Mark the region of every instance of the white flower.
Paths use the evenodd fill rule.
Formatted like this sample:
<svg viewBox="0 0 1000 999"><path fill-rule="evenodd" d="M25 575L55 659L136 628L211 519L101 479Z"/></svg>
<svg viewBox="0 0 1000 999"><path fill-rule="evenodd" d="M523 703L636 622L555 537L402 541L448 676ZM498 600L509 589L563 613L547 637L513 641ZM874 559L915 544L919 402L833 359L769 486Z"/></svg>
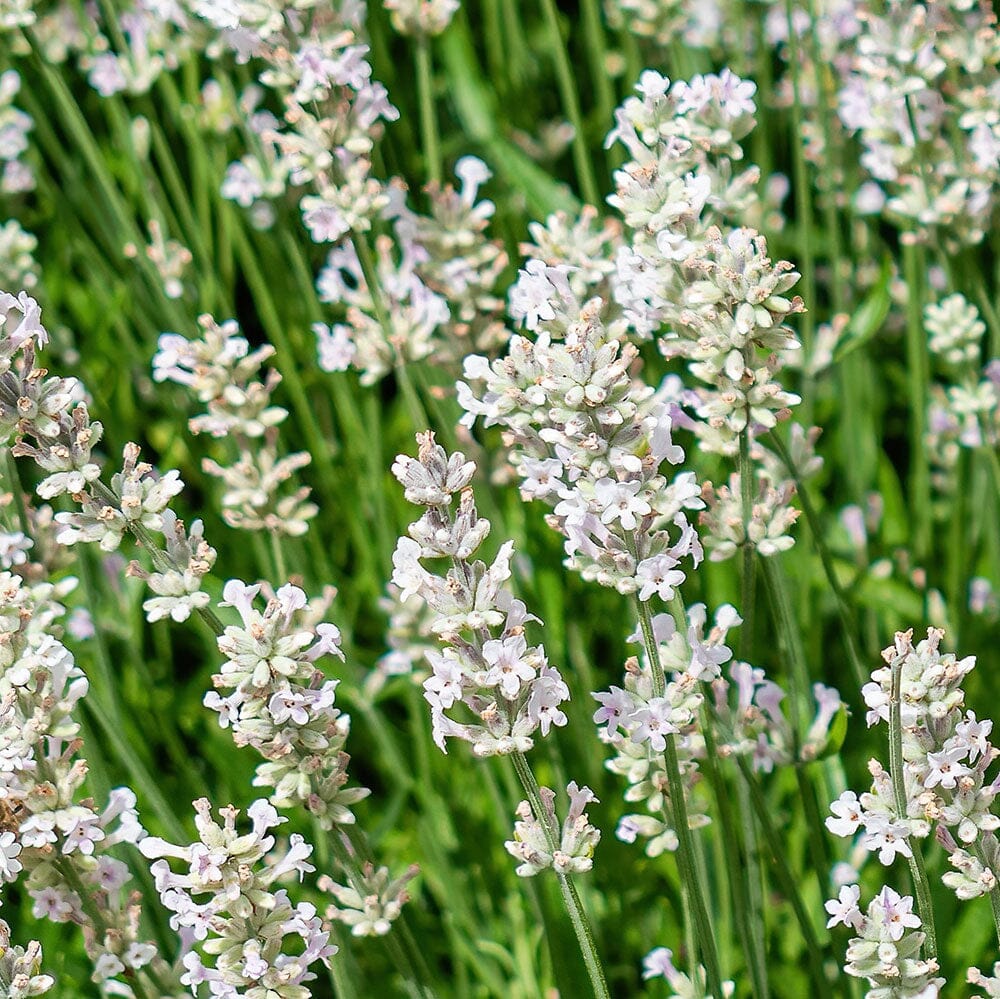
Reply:
<svg viewBox="0 0 1000 999"><path fill-rule="evenodd" d="M8 882L14 881L22 868L22 864L17 859L23 848L12 831L5 831L0 836L0 880Z"/></svg>
<svg viewBox="0 0 1000 999"><path fill-rule="evenodd" d="M635 530L638 524L636 515L641 517L651 513L651 508L646 499L638 495L643 483L638 480L619 482L604 476L594 484L595 501L602 508L600 518L603 524L609 524L616 520L620 521L622 528L629 531Z"/></svg>
<svg viewBox="0 0 1000 999"><path fill-rule="evenodd" d="M636 577L642 584L638 594L640 600L647 601L655 592L663 602L671 600L677 587L683 583L686 577L683 571L676 568L678 561L668 554L664 553L641 561L636 570Z"/></svg>
<svg viewBox="0 0 1000 999"><path fill-rule="evenodd" d="M357 353L357 347L351 336L351 328L343 324L338 324L332 327L322 323L313 323L312 329L318 340L319 365L322 370L329 372L336 372L348 370Z"/></svg>

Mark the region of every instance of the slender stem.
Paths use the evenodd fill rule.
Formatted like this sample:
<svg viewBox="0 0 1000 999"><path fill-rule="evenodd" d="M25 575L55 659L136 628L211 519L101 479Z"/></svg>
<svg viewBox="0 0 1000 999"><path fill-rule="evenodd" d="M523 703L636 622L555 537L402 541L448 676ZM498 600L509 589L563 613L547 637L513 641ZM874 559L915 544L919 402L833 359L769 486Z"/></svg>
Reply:
<svg viewBox="0 0 1000 999"><path fill-rule="evenodd" d="M398 344L388 313L380 280L370 248L365 237L357 232L352 232L351 238L371 300L376 319L395 357L394 369L397 381L407 407L414 430L421 430L432 427L428 416L409 376L406 361Z"/></svg>
<svg viewBox="0 0 1000 999"><path fill-rule="evenodd" d="M763 559L764 572L774 608L776 621L779 631L779 640L785 647L790 691L793 703L792 724L796 755L800 744L802 731L807 725L811 714L809 692L810 678L799 626L791 604L786 577L777 555Z"/></svg>
<svg viewBox="0 0 1000 999"><path fill-rule="evenodd" d="M599 999L609 999L610 995L588 917L573 880L560 872L558 878L561 893L583 957L595 996ZM516 751L512 756L514 767L523 789L545 835L551 852L555 852L559 846L559 834L542 804L539 785L524 754Z"/></svg>
<svg viewBox="0 0 1000 999"><path fill-rule="evenodd" d="M706 706L702 709L702 732L705 743L705 758L702 762L702 767L713 790L720 817L720 825L736 923L755 999L767 999L769 992L767 966L763 935L764 922L760 897L760 870L756 847L756 839L752 816L747 809L741 808L741 827L744 843L742 856L736 834L736 824L729 792L717 763L718 752L711 720ZM741 781L737 788L742 798L747 793Z"/></svg>
<svg viewBox="0 0 1000 999"><path fill-rule="evenodd" d="M890 711L889 747L891 780L898 821L906 822L908 813L905 786L902 740L901 699L901 680L903 657L898 655L891 664ZM919 844L913 837L908 837L911 853L909 864L920 917L926 937L924 947L930 959L937 960L937 948L935 924L930 889Z"/></svg>
<svg viewBox="0 0 1000 999"><path fill-rule="evenodd" d="M581 7L584 35L590 61L590 70L594 88L595 104L594 112L601 122L611 122L615 103L614 87L607 69L607 50L599 0L582 0Z"/></svg>
<svg viewBox="0 0 1000 999"><path fill-rule="evenodd" d="M912 491L911 507L914 519L913 536L913 550L918 560L924 560L929 552L931 539L929 462L925 442L928 372L928 362L922 316L922 254L917 246L903 244L904 272L907 290L906 309L906 347L910 410L910 487Z"/></svg>
<svg viewBox="0 0 1000 999"><path fill-rule="evenodd" d="M428 182L434 185L440 185L442 178L442 169L440 145L436 118L433 88L433 69L429 38L421 33L416 40L415 58L417 95L420 111L420 125L425 164Z"/></svg>
<svg viewBox="0 0 1000 999"><path fill-rule="evenodd" d="M842 626L842 634L857 686L863 686L869 678L856 647L853 637L858 628L844 591L837 576L829 549L825 541L818 515L793 463L790 453L779 435L772 431L770 439L795 483L798 496L820 558L826 578L835 597Z"/></svg>
<svg viewBox="0 0 1000 999"><path fill-rule="evenodd" d="M998 942L1000 942L1000 885L995 885L989 893L992 913L997 934ZM989 867L980 840L976 840L970 847L971 850L984 867Z"/></svg>
<svg viewBox="0 0 1000 999"><path fill-rule="evenodd" d="M803 295L810 309L815 308L815 260L812 242L813 228L811 193L803 146L804 138L802 107L800 99L800 65L798 35L793 22L794 6L792 0L786 0L786 15L788 26L789 57L793 93L792 114L793 181L795 196L798 253L802 262ZM812 423L812 410L815 381L813 375L805 374L803 380L803 421L807 427ZM814 324L811 311L806 311L802 318L802 339L806 357L812 357L814 334Z"/></svg>
<svg viewBox="0 0 1000 999"><path fill-rule="evenodd" d="M285 560L279 536L277 532L272 531L270 534L270 544L274 565L275 571L277 575L275 584L287 582L289 578Z"/></svg>
<svg viewBox="0 0 1000 999"><path fill-rule="evenodd" d="M15 460L8 447L3 447L4 461L3 474L12 495L20 529L24 536L30 538L30 523L24 498L24 494Z"/></svg>
<svg viewBox="0 0 1000 999"><path fill-rule="evenodd" d="M555 0L540 0L549 37L549 47L554 60L557 81L564 110L574 130L572 145L574 165L584 200L591 205L600 206L601 200L594 174L590 152L587 147L584 126L576 84L560 30Z"/></svg>
<svg viewBox="0 0 1000 999"><path fill-rule="evenodd" d="M743 529L741 589L741 613L743 617L743 625L740 632L740 656L745 659L751 658L752 650L756 563L754 546L750 540L749 524L752 518L753 506L753 474L750 456L751 423L749 401L746 407L746 425L739 438L738 466L739 470Z"/></svg>
<svg viewBox="0 0 1000 999"><path fill-rule="evenodd" d="M763 830L764 838L774 861L777 878L792 907L804 939L816 995L828 995L829 985L823 967L823 956L811 921L802 900L797 880L790 869L784 847L785 840L772 822L769 807L751 767L743 756L737 756L736 761L750 793L750 800Z"/></svg>
<svg viewBox="0 0 1000 999"><path fill-rule="evenodd" d="M699 948L706 973L708 991L715 997L723 996L722 979L714 932L706 901L706 893L695 862L693 841L690 829L682 777L674 736L666 735L663 755L668 781L668 787L678 845L677 852L682 891L689 894ZM646 654L653 677L653 695L661 698L666 690L665 678L653 629L651 613L647 602L636 599ZM684 615L676 623L680 631L684 627Z"/></svg>

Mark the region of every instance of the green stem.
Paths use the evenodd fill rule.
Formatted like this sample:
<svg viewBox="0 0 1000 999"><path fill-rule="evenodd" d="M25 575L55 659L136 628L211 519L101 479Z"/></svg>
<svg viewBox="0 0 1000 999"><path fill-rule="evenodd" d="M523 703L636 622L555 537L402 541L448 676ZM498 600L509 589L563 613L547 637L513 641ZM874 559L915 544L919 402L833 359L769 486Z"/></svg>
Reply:
<svg viewBox="0 0 1000 999"><path fill-rule="evenodd" d="M614 88L607 67L607 48L599 0L582 0L581 7L584 35L590 62L590 71L594 89L595 105L594 112L598 120L610 126L612 120L615 103Z"/></svg>
<svg viewBox="0 0 1000 999"><path fill-rule="evenodd" d="M780 640L785 647L790 692L793 703L792 722L796 754L799 748L802 731L807 727L811 714L809 691L810 683L806 658L799 627L791 605L786 577L777 555L762 560L775 614Z"/></svg>
<svg viewBox="0 0 1000 999"><path fill-rule="evenodd" d="M755 999L767 999L769 992L766 953L763 933L764 923L760 885L761 877L753 818L748 809L742 807L746 791L741 781L737 789L741 799L741 830L743 834L744 847L742 852L735 832L736 824L729 792L717 763L718 752L711 720L706 707L702 713L702 732L705 743L705 756L702 767L712 788L719 812L723 846L733 903L736 924Z"/></svg>
<svg viewBox="0 0 1000 999"><path fill-rule="evenodd" d="M902 669L904 657L896 656L891 665L890 709L889 732L890 773L897 818L900 822L907 822L908 816L905 786L903 750L902 745L901 690ZM926 936L924 945L928 958L936 961L937 955L936 933L930 889L919 844L912 836L907 838L912 854L908 859L919 913Z"/></svg>
<svg viewBox="0 0 1000 999"><path fill-rule="evenodd" d="M666 735L663 757L668 780L668 787L678 845L677 853L682 891L689 894L699 949L705 969L708 990L715 998L723 995L722 978L714 932L706 900L706 892L699 876L694 854L694 845L690 830L683 781L674 736ZM653 629L649 603L636 599L645 649L653 677L653 697L663 697L666 689L665 678ZM675 620L678 630L683 634L684 618L682 613L680 620Z"/></svg>
<svg viewBox="0 0 1000 999"><path fill-rule="evenodd" d="M795 483L798 496L820 558L827 581L835 597L842 628L842 634L857 686L862 687L870 677L864 668L853 637L858 628L845 593L836 574L832 558L824 537L818 515L793 463L790 453L779 435L772 431L770 439Z"/></svg>
<svg viewBox="0 0 1000 999"><path fill-rule="evenodd" d="M558 873L560 891L574 930L595 995L599 999L611 999L588 917L579 896L575 883L566 874ZM533 811L546 836L551 852L555 852L559 846L559 831L554 828L542 804L539 786L530 765L522 752L515 752L512 756L514 767Z"/></svg>
<svg viewBox="0 0 1000 999"><path fill-rule="evenodd" d="M8 447L4 447L4 477L7 482L12 495L20 529L27 539L31 537L30 524L21 483L15 460Z"/></svg>
<svg viewBox="0 0 1000 999"><path fill-rule="evenodd" d="M771 819L770 809L754 773L744 757L737 755L736 761L750 794L750 800L764 834L764 838L774 861L777 878L793 909L805 942L810 971L814 984L814 995L822 996L829 994L829 985L823 967L823 955L812 924L800 894L798 883L789 866L784 847L786 839L779 833Z"/></svg>
<svg viewBox="0 0 1000 999"><path fill-rule="evenodd" d="M920 565L927 557L930 550L931 535L929 462L925 444L926 414L929 376L926 346L922 315L922 255L918 246L903 244L904 273L907 291L906 306L906 346L910 412L910 507L913 512L913 551Z"/></svg>
<svg viewBox="0 0 1000 999"><path fill-rule="evenodd" d="M587 147L584 126L576 84L560 29L555 0L540 0L549 39L549 48L554 59L557 81L564 110L574 131L572 148L575 170L584 200L591 205L599 207L602 203L594 175L590 152Z"/></svg>
<svg viewBox="0 0 1000 999"><path fill-rule="evenodd" d="M376 319L381 327L387 343L393 352L395 359L394 371L415 431L431 428L431 423L410 378L405 358L395 336L386 306L382 287L371 251L365 236L356 232L352 232L351 238L371 300Z"/></svg>
<svg viewBox="0 0 1000 999"><path fill-rule="evenodd" d="M750 449L751 428L749 404L746 405L746 425L739 438L738 467L739 471L743 528L741 590L741 605L740 610L743 617L743 623L740 633L740 654L743 659L751 659L752 653L756 563L754 546L750 540L749 525L752 519L753 503L753 471L749 453Z"/></svg>
<svg viewBox="0 0 1000 999"><path fill-rule="evenodd" d="M270 534L270 545L275 569L277 576L275 581L276 585L286 583L289 578L283 551L278 533L272 531Z"/></svg>
<svg viewBox="0 0 1000 999"><path fill-rule="evenodd" d="M802 263L803 296L809 308L802 316L802 340L806 358L812 357L814 334L814 323L811 310L816 307L815 260L812 242L813 226L811 191L803 147L804 137L802 109L800 99L800 68L798 38L793 21L794 7L793 0L786 0L786 15L788 26L790 63L793 95L792 114L793 182L795 196L798 252ZM813 375L805 374L803 378L803 423L809 427L812 422L812 410L815 381Z"/></svg>
<svg viewBox="0 0 1000 999"><path fill-rule="evenodd" d="M396 965L414 994L430 999L434 999L436 992L424 983L431 976L424 957L407 927L405 932L387 934L386 943ZM355 843L344 830L340 835L331 835L329 839L334 855L350 884L361 896L365 896L365 879L359 855L371 853L366 842ZM396 922L401 930L404 925L401 913Z"/></svg>
<svg viewBox="0 0 1000 999"><path fill-rule="evenodd" d="M427 179L430 184L440 186L442 178L442 165L433 88L433 69L429 38L422 33L416 38L415 59L417 96L419 105L421 133Z"/></svg>

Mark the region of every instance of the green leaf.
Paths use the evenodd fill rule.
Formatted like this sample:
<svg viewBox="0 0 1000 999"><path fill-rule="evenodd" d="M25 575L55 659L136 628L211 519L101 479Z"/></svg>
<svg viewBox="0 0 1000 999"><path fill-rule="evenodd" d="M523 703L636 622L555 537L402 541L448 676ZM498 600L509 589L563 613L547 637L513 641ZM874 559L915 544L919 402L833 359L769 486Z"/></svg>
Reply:
<svg viewBox="0 0 1000 999"><path fill-rule="evenodd" d="M577 212L581 204L567 186L556 181L520 149L500 134L497 127L499 117L495 97L479 72L477 59L467 24L457 17L449 31L442 37L440 46L450 83L449 92L462 127L471 138L481 143L489 163L509 186L523 194L529 209L536 217L543 218L556 211Z"/></svg>
<svg viewBox="0 0 1000 999"><path fill-rule="evenodd" d="M879 278L865 299L850 318L845 332L833 354L833 363L838 363L873 338L881 328L891 308L891 299L889 288L893 273L892 259L886 255L883 261Z"/></svg>

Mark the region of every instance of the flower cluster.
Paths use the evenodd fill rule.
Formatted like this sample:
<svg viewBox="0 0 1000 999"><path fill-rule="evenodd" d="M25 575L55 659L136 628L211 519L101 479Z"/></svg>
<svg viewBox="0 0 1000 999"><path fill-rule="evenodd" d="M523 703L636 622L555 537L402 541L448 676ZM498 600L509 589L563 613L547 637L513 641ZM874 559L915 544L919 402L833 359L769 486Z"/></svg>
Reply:
<svg viewBox="0 0 1000 999"><path fill-rule="evenodd" d="M229 625L218 639L218 648L226 660L204 699L205 706L219 714L220 725L231 728L236 745L254 747L266 760L258 768L254 784L272 788L271 801L280 807L301 803L327 829L356 821L350 807L371 793L364 787L346 788L349 757L344 748L351 722L335 705L336 680L326 678L316 663L328 654L344 658L340 646L340 631L332 624L320 622L330 600L309 602L301 588L288 584L269 597L263 612L252 606L262 587L231 579L224 587L221 607L236 607L242 625Z"/></svg>
<svg viewBox="0 0 1000 999"><path fill-rule="evenodd" d="M490 532L490 522L478 516L470 485L477 466L459 453L448 455L429 432L418 435L418 458L399 455L392 469L410 502L427 508L421 518L409 526L409 537L400 538L393 557L393 580L404 603L412 593L419 594L436 614L432 629L444 645L442 652L427 652L432 672L424 684L424 695L431 707L434 740L444 752L448 737L470 742L476 756L507 754L530 750L536 732L547 735L551 726L567 724L560 705L570 694L558 670L549 665L543 646L529 646L524 626L538 620L504 587L511 574L512 542L504 543L491 565L473 558ZM450 559L451 567L441 576L422 565L424 560ZM458 721L447 713L462 705L469 721ZM461 496L457 508L453 510L455 493Z"/></svg>
<svg viewBox="0 0 1000 999"><path fill-rule="evenodd" d="M11 219L0 225L0 286L18 287L29 289L34 287L38 280L38 266L33 256L37 243L36 237L25 231L17 220Z"/></svg>
<svg viewBox="0 0 1000 999"><path fill-rule="evenodd" d="M946 981L936 975L939 966L934 959L921 959L919 955L925 938L919 917L912 912L913 897L901 896L887 885L870 903L864 914L859 907L860 889L856 884L841 888L838 899L826 902L826 908L830 916L828 927L842 924L860 934L849 942L845 971L852 976L866 979L871 987L868 996L892 996L898 999L934 999Z"/></svg>
<svg viewBox="0 0 1000 999"><path fill-rule="evenodd" d="M761 556L768 557L791 548L795 541L788 531L800 513L789 504L795 488L793 482L786 482L780 491L771 487L766 480L760 482L756 499L747 515L743 509L739 473L731 473L729 485L707 486L704 493L708 508L700 515L699 522L705 529L705 536L712 561L720 561L731 557L746 544L750 544Z"/></svg>
<svg viewBox="0 0 1000 999"><path fill-rule="evenodd" d="M371 176L371 156L383 122L398 119L398 111L389 103L384 86L373 80L363 36L364 6L350 3L335 11L323 8L313 0L303 0L287 17L271 3L241 2L222 4L194 2L194 12L215 28L218 52L233 48L240 57L256 56L264 63L258 77L261 86L275 94L283 109L282 120L263 112L247 136L252 144L243 157L229 166L222 194L250 209L257 224L267 227L274 218L269 200L283 194L287 186L307 190L300 198L303 221L314 241L337 243L351 231L364 232L389 200L382 183Z"/></svg>
<svg viewBox="0 0 1000 999"><path fill-rule="evenodd" d="M590 823L585 811L587 805L599 801L589 787L581 788L572 780L566 789L570 804L558 838L554 834L559 827L554 806L555 791L543 786L539 790L542 815L534 816L531 805L527 800L520 802L517 810L518 820L515 824L514 839L504 844L508 852L521 863L515 872L522 877L530 877L550 868L560 875L584 873L593 867L592 855L601 835L599 830Z"/></svg>
<svg viewBox="0 0 1000 999"><path fill-rule="evenodd" d="M144 254L153 265L163 282L164 293L168 299L180 299L184 292L182 277L185 270L192 260L192 254L186 247L174 240L165 239L162 227L156 220L150 220L147 225L150 241L144 248ZM137 257L140 251L134 244L130 243L124 247L125 256L131 259Z"/></svg>
<svg viewBox="0 0 1000 999"><path fill-rule="evenodd" d="M894 644L882 653L888 665L874 672L872 681L863 688L868 725L890 720L893 671L898 671L902 737L905 814L898 814L890 775L873 759L870 764L874 782L871 792L859 796L848 790L832 805L833 815L826 824L836 835L851 836L863 828L862 845L871 852L877 852L881 863L888 866L898 855L912 857L911 838L927 837L934 822L957 870L944 878L963 898L984 894L996 884L994 873L980 861L985 854L996 859L998 851L995 829L1000 828L1000 819L990 811L999 788L984 773L999 753L988 740L993 722L978 719L973 711L963 711L962 680L976 664L973 656L959 660L952 654L939 652L942 630L929 628L927 638L914 647L911 632L897 633ZM953 833L964 846L956 845Z"/></svg>
<svg viewBox="0 0 1000 999"><path fill-rule="evenodd" d="M496 294L497 281L508 260L500 243L484 235L495 206L488 200L477 200L479 187L492 175L480 159L466 155L454 165L461 187L431 185L427 191L431 214L422 215L407 207L403 187L393 185L385 215L393 221L394 237L380 236L375 242L375 287L371 287L353 246L347 242L332 250L316 284L322 301L346 308L346 324L315 324L321 367L329 371L346 370L350 365L362 372L361 383L371 385L391 370L394 365L433 356L438 363L455 365L470 350L494 350L508 335L499 319L504 303Z"/></svg>
<svg viewBox="0 0 1000 999"><path fill-rule="evenodd" d="M120 843L138 844L145 834L135 811L136 797L127 787L113 790L103 811L80 792L87 773L87 763L77 755L82 744L75 709L88 690L88 682L67 648L45 631L56 607L46 605L52 587L24 585L19 577L0 573L0 743L4 765L0 773L3 820L0 835L0 881L14 881L23 873L35 916L81 925L97 983L140 974L156 959L156 946L140 939L139 906L123 889L131 878L127 865L113 856L111 850Z"/></svg>
<svg viewBox="0 0 1000 999"><path fill-rule="evenodd" d="M34 175L29 165L21 158L28 148L28 135L34 126L31 117L16 107L13 102L21 86L21 78L15 70L11 69L0 74L0 164L2 168L0 175L0 193L10 195L32 190L35 185Z"/></svg>
<svg viewBox="0 0 1000 999"><path fill-rule="evenodd" d="M391 22L395 30L402 34L427 37L437 35L443 32L460 6L459 0L386 0L385 6L390 12Z"/></svg>
<svg viewBox="0 0 1000 999"><path fill-rule="evenodd" d="M726 641L729 630L743 622L731 604L720 607L706 635L707 613L704 604L695 604L686 610L686 628L679 629L673 615L664 613L651 616L652 632L659 663L668 676L663 694L656 697L650 661L633 658L627 662L624 685L593 694L601 706L594 716L602 740L613 748L617 755L606 763L609 770L625 778L629 785L624 795L627 802L643 802L650 814L625 814L620 821L616 835L628 843L642 836L646 841L645 851L650 857L678 847L677 833L670 822L669 792L663 755L667 738L673 738L686 788L691 789L698 780L698 762L707 749L699 723L699 712L707 697L712 710L715 751L723 758L746 756L754 770L769 774L777 766L817 759L826 749L832 736L831 725L844 709L838 691L817 683L812 690L818 707L808 730L796 740L791 723L781 708L786 693L761 670L741 661L732 662L725 678L721 668L733 658ZM708 824L708 816L689 811L690 826ZM629 637L631 641L642 641L641 631Z"/></svg>
<svg viewBox="0 0 1000 999"><path fill-rule="evenodd" d="M742 622L732 606L721 607L709 636L704 636L705 606L698 604L689 609L686 633L679 636L674 618L668 614L657 614L652 620L653 636L659 661L670 675L661 694L657 694L651 661L645 655L642 662L633 657L626 664L624 686L592 694L601 706L594 715L602 741L610 745L617 755L606 763L609 770L625 778L629 786L624 795L627 802L643 802L650 814L627 814L619 820L617 838L632 843L640 836L646 840L646 853L650 856L678 849L678 838L672 822L665 753L667 739L672 739L686 791L698 780L697 759L703 752L703 744L697 728L697 716L706 696L701 683L715 681L721 676L720 667L733 657L725 642L728 630ZM688 811L688 826L695 827L709 823L708 815ZM632 640L641 640L638 633L631 636Z"/></svg>
<svg viewBox="0 0 1000 999"><path fill-rule="evenodd" d="M387 867L376 868L367 861L360 870L360 877L351 878L349 885L340 885L324 874L316 883L320 889L332 895L335 900L326 910L327 918L341 922L350 927L352 936L383 936L390 932L393 923L400 914L403 906L410 898L405 886L420 872L414 864L401 877L393 879Z"/></svg>
<svg viewBox="0 0 1000 999"><path fill-rule="evenodd" d="M703 551L684 511L704 507L694 473L682 472L669 481L661 472L662 463L680 464L685 452L670 437L677 407L632 376L638 349L611 336L600 318L601 304L596 298L580 307L567 281L565 269L530 261L518 286L538 285L542 290L531 305L521 301L527 326L540 329L536 342L517 336L511 339L507 356L490 363L478 354L465 359L465 376L477 389L462 381L457 386L467 425L482 415L485 425L500 424L512 449L511 460L520 477L522 498L541 500L554 508L547 521L566 537L567 564L586 578L647 599L654 593L667 600L684 578L682 559L698 565Z"/></svg>
<svg viewBox="0 0 1000 999"><path fill-rule="evenodd" d="M187 846L174 845L156 837L146 837L140 846L145 856L156 861L151 867L164 906L172 912L171 923L186 942L182 982L196 994L199 984L208 983L213 996L235 999L242 996L276 999L308 999L311 993L306 983L317 978L309 969L317 960L326 964L336 951L311 902L300 902L293 906L285 888L274 888L276 881L295 873L300 878L316 869L308 862L313 848L298 834L292 834L285 854L274 854L275 838L269 831L284 821L265 800L257 800L246 810L252 829L242 834L237 828L238 809L231 807L219 809L221 823L213 818L211 806L206 798L194 802L199 841ZM175 873L166 858L176 859L185 865L183 873Z"/></svg>
<svg viewBox="0 0 1000 999"><path fill-rule="evenodd" d="M221 479L227 488L222 497L223 515L229 525L244 530L261 530L297 536L308 531L308 522L319 510L309 499L309 487L301 487L286 495L281 495L282 486L311 461L308 452L297 452L280 458L277 449L277 429L287 416L287 410L272 404L271 396L281 377L273 368L262 378L258 377L264 362L274 354L274 348L268 345L252 350L233 319L220 324L207 315L199 317L202 337L193 341L174 333L161 334L153 361L154 378L158 381L170 380L183 385L201 402L207 404L207 411L188 422L192 433L233 440L238 458L226 467L211 459L203 460L203 470Z"/></svg>
<svg viewBox="0 0 1000 999"><path fill-rule="evenodd" d="M845 130L858 136L863 149L860 161L876 184L885 215L906 230L910 237L926 241L942 233L952 246L979 242L989 229L996 204L995 191L1000 168L1000 124L993 108L1000 83L1000 44L994 11L986 5L951 3L909 3L896 0L884 5L861 4L856 13L859 29L845 39L848 55L838 99L838 112Z"/></svg>
<svg viewBox="0 0 1000 999"><path fill-rule="evenodd" d="M672 991L669 999L712 999L711 995L706 992L707 984L703 967L699 966L694 980L676 968L673 963L673 953L669 948L657 947L643 958L643 979L647 980L659 977L664 978ZM724 999L729 999L735 994L735 982L725 980L722 984Z"/></svg>
<svg viewBox="0 0 1000 999"><path fill-rule="evenodd" d="M42 951L41 946L37 941L33 941L25 948L11 945L10 926L4 921L0 919L0 979L6 992L7 999L23 999L46 994L55 986L55 979L50 975L41 973Z"/></svg>
<svg viewBox="0 0 1000 999"><path fill-rule="evenodd" d="M918 847L914 840L927 837L935 824L937 841L947 850L952 870L941 878L963 900L997 892L997 871L1000 867L1000 843L996 834L1000 818L991 811L1000 786L996 779L987 780L986 771L1000 754L989 740L993 723L964 708L963 680L975 666L975 657L958 658L939 649L944 632L930 627L926 638L914 646L911 631L897 633L893 644L882 653L887 665L875 671L862 691L868 709L868 725L891 721L896 710L901 724L902 788L875 759L870 762L873 783L871 791L859 796L848 789L832 804L827 826L836 835L851 836L862 830L860 845L870 852L877 852L880 863L890 865L897 856L912 858ZM972 968L969 981L986 985L979 972Z"/></svg>
<svg viewBox="0 0 1000 999"><path fill-rule="evenodd" d="M687 422L699 438L699 449L736 457L744 440L752 456L760 451L756 439L787 417L800 399L775 377L782 366L797 355L799 344L787 320L805 309L801 298L789 294L800 277L788 261L771 261L764 237L752 227L734 227L732 220L763 214L755 189L760 171L741 167L741 140L754 128L755 86L726 70L721 74L674 82L647 70L637 85L638 96L629 98L616 113L616 124L607 141L623 145L631 158L615 175L616 192L608 201L622 213L626 232L615 259L612 295L632 336L655 339L664 356L683 358L697 385L682 400L698 418ZM752 543L761 554L771 554L793 543L787 529L797 516L788 502L795 486L786 479L774 479L768 463L757 469L758 484L746 494L742 476L751 476L749 462L725 486L706 490L710 508L704 519L716 560L730 556L738 546Z"/></svg>
<svg viewBox="0 0 1000 999"><path fill-rule="evenodd" d="M81 384L74 378L48 377L46 369L35 367L35 350L49 341L37 302L23 291L16 297L0 291L0 439L18 435L11 454L30 457L47 474L36 490L45 499L68 495L79 507L56 515L58 542L63 545L97 542L104 551L117 551L127 531L149 543L152 531L166 536L166 552L146 543L158 571L148 574L137 566L132 573L147 580L156 597L144 605L152 621L168 615L180 621L207 604L207 595L201 592L201 581L214 565L215 551L203 540L201 522L193 523L190 538L168 505L184 486L175 470L161 477L150 464L139 461L139 447L131 442L124 447L122 471L112 475L110 487L100 480L101 468L92 453L104 434L101 423L91 420Z"/></svg>
<svg viewBox="0 0 1000 999"><path fill-rule="evenodd" d="M937 360L941 378L931 383L927 422L926 444L935 467L934 484L949 499L955 490L954 472L962 449L993 448L1000 440L1000 360L994 358L982 364L983 338L986 328L977 309L960 294L954 294L927 306L924 312L924 324L928 337L928 348Z"/></svg>

